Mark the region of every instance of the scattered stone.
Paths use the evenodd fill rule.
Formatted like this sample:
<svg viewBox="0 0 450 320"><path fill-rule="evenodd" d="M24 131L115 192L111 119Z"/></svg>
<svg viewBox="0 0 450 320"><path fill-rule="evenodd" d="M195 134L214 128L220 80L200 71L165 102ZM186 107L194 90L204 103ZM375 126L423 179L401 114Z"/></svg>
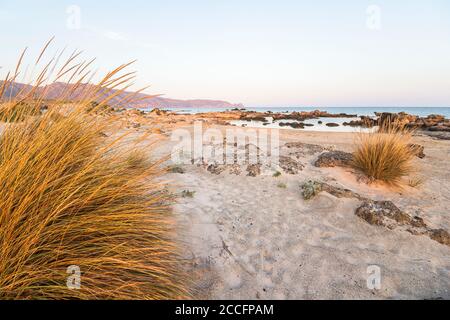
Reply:
<svg viewBox="0 0 450 320"><path fill-rule="evenodd" d="M433 230L429 230L429 234L430 238L444 245L450 246L450 235L446 230L442 229L431 229Z"/></svg>
<svg viewBox="0 0 450 320"><path fill-rule="evenodd" d="M170 172L173 173L184 174L185 172L185 171L181 166L175 165L168 168L169 173Z"/></svg>
<svg viewBox="0 0 450 320"><path fill-rule="evenodd" d="M309 144L301 142L289 142L291 143L286 143L285 146L286 147L290 149L292 148L305 150L305 153L308 154L313 154L322 152L326 149L325 148L319 145L313 144Z"/></svg>
<svg viewBox="0 0 450 320"><path fill-rule="evenodd" d="M390 201L379 201L365 200L361 206L356 209L355 214L370 224L374 225L387 227L387 228L392 230L398 227L402 228L406 231L414 235L428 235L431 239L444 245L450 246L450 235L445 229L430 229L424 221L423 219L417 216L412 217L402 211Z"/></svg>
<svg viewBox="0 0 450 320"><path fill-rule="evenodd" d="M325 167L346 166L350 166L353 157L351 153L349 153L341 151L331 151L323 153L322 153L318 158L314 164L317 167Z"/></svg>
<svg viewBox="0 0 450 320"><path fill-rule="evenodd" d="M336 187L328 184L326 183L322 183L321 186L321 190L330 194L338 198L355 198L361 200L366 200L368 199L348 189Z"/></svg>
<svg viewBox="0 0 450 320"><path fill-rule="evenodd" d="M356 209L355 214L366 221L370 224L375 225L388 227L390 229L394 229L398 224L403 225L411 223L411 218L406 214L404 213L390 201L374 201L368 200L363 203L360 207Z"/></svg>
<svg viewBox="0 0 450 320"><path fill-rule="evenodd" d="M279 125L280 127L289 126L296 129L303 129L305 125L304 123L298 122L279 122Z"/></svg>
<svg viewBox="0 0 450 320"><path fill-rule="evenodd" d="M228 166L229 168L229 173L232 174L236 175L240 175L242 171L240 165L236 164L232 164Z"/></svg>
<svg viewBox="0 0 450 320"><path fill-rule="evenodd" d="M255 177L259 175L260 175L261 171L261 164L249 164L247 167L246 171L248 172L247 176Z"/></svg>
<svg viewBox="0 0 450 320"><path fill-rule="evenodd" d="M208 164L207 171L210 172L211 174L215 174L218 175L224 171L226 169L225 166L216 164L210 164L209 166Z"/></svg>
<svg viewBox="0 0 450 320"><path fill-rule="evenodd" d="M289 174L296 174L300 171L303 170L304 166L299 162L295 160L290 157L284 156L280 156L279 159L279 164L283 171Z"/></svg>
<svg viewBox="0 0 450 320"><path fill-rule="evenodd" d="M195 191L185 190L184 189L181 193L181 196L184 198L193 198L195 193Z"/></svg>

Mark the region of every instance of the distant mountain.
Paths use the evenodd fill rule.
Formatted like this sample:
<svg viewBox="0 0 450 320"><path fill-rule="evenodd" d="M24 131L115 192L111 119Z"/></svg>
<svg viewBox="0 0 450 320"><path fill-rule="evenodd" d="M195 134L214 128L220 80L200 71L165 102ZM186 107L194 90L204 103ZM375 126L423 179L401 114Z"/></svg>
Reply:
<svg viewBox="0 0 450 320"><path fill-rule="evenodd" d="M138 101L125 104L121 107L138 108L218 108L243 108L243 104L233 104L226 101L201 99L189 100L182 100L166 98L139 93L136 97ZM40 90L46 90L45 99L54 100L60 98L62 93L74 85L65 83L58 82L39 89ZM4 97L15 97L21 92L28 92L33 88L29 85L16 82L9 86L4 95ZM90 86L94 86L91 84L83 84L66 100L75 101L81 99L82 93ZM132 92L123 92L111 100L111 104L116 104L129 94ZM118 91L116 90L112 90L108 93L112 95ZM3 81L0 81L0 88L3 83Z"/></svg>

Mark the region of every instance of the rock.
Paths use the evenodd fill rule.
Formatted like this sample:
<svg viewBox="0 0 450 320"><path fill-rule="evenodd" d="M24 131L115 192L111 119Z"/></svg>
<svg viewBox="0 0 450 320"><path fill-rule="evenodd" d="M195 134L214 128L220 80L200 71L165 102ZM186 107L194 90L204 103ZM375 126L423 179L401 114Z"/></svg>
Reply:
<svg viewBox="0 0 450 320"><path fill-rule="evenodd" d="M331 151L323 153L318 157L318 158L314 164L317 167L325 167L346 166L350 166L353 157L351 153L349 153L341 151Z"/></svg>
<svg viewBox="0 0 450 320"><path fill-rule="evenodd" d="M247 167L246 171L248 172L247 176L255 177L259 175L260 175L261 171L261 164L249 164Z"/></svg>
<svg viewBox="0 0 450 320"><path fill-rule="evenodd" d="M365 200L361 206L356 209L355 214L370 224L374 225L387 227L392 230L400 226L403 230L415 235L425 235L429 237L433 240L444 245L450 246L450 234L444 229L430 229L421 217L416 216L412 217L402 211L390 201L379 201Z"/></svg>
<svg viewBox="0 0 450 320"><path fill-rule="evenodd" d="M229 172L230 174L239 175L241 174L241 167L237 164L232 164L228 166L229 168Z"/></svg>
<svg viewBox="0 0 450 320"><path fill-rule="evenodd" d="M430 238L444 245L450 246L450 235L446 230L440 229L432 229L434 230L429 230L429 234Z"/></svg>
<svg viewBox="0 0 450 320"><path fill-rule="evenodd" d="M338 198L355 198L361 200L368 200L368 199L348 189L336 187L325 183L321 183L321 191L326 192Z"/></svg>
<svg viewBox="0 0 450 320"><path fill-rule="evenodd" d="M318 182L309 180L311 181L309 181L304 183L301 186L303 198L306 200L308 200L312 198L320 192L321 192L322 184Z"/></svg>
<svg viewBox="0 0 450 320"><path fill-rule="evenodd" d="M225 166L216 164L211 164L207 166L207 171L213 174L219 175L221 173L225 170Z"/></svg>
<svg viewBox="0 0 450 320"><path fill-rule="evenodd" d="M408 147L415 153L413 154L420 158L422 158L421 159L425 157L424 150L424 146L416 144L408 144Z"/></svg>
<svg viewBox="0 0 450 320"><path fill-rule="evenodd" d="M309 144L301 142L291 142L283 145L289 149L297 149L296 152L301 151L302 154L314 154L322 152L326 149L325 148L319 145L313 144Z"/></svg>
<svg viewBox="0 0 450 320"><path fill-rule="evenodd" d="M299 162L298 162L290 157L284 156L280 156L279 159L279 164L280 166L286 173L291 174L296 174L300 171L303 170L304 166Z"/></svg>
<svg viewBox="0 0 450 320"><path fill-rule="evenodd" d="M442 125L434 125L436 126L432 126L428 127L428 130L431 131L437 131L446 132L450 132L450 127L449 127Z"/></svg>
<svg viewBox="0 0 450 320"><path fill-rule="evenodd" d="M170 172L173 173L184 174L185 172L185 171L181 166L175 165L168 168L169 173Z"/></svg>
<svg viewBox="0 0 450 320"><path fill-rule="evenodd" d="M167 113L167 111L162 110L158 108L156 108L152 109L149 113L150 114L155 114L159 116L160 115L168 114Z"/></svg>
<svg viewBox="0 0 450 320"><path fill-rule="evenodd" d="M329 127L339 127L339 124L335 123L327 123L326 126Z"/></svg>
<svg viewBox="0 0 450 320"><path fill-rule="evenodd" d="M302 129L304 128L304 124L300 122L279 122L279 125L280 127L289 126L296 129Z"/></svg>
<svg viewBox="0 0 450 320"><path fill-rule="evenodd" d="M370 224L375 225L388 227L388 228L392 229L399 225L411 224L411 219L408 215L403 212L390 201L376 201L366 200L361 206L356 209L355 214L359 217L363 219Z"/></svg>
<svg viewBox="0 0 450 320"><path fill-rule="evenodd" d="M322 124L324 123L320 120L319 119L318 124Z"/></svg>
<svg viewBox="0 0 450 320"><path fill-rule="evenodd" d="M360 116L360 120L352 120L349 122L344 122L343 125L346 126L356 127L371 128L376 125L377 125L377 120L371 118L367 116Z"/></svg>

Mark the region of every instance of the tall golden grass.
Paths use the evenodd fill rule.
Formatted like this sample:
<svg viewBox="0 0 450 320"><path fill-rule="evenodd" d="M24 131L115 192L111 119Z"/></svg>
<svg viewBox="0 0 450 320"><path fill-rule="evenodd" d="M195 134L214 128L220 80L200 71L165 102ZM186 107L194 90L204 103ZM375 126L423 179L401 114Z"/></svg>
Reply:
<svg viewBox="0 0 450 320"><path fill-rule="evenodd" d="M31 92L23 92L16 97L6 97L2 95L16 79L23 58L22 54L15 72L9 74L0 89L2 121L9 120L13 113L18 121L6 124L0 138L0 299L175 299L188 297L184 276L179 262L177 246L173 239L174 224L170 208L171 197L157 180L161 173L160 162L148 159L149 146L137 148L139 140L134 144L124 140L124 135L113 133L110 119L85 111L94 101L103 106L112 98L104 93L106 89L119 88L120 93L128 87L131 73L120 74L129 64L123 65L109 73L95 86L83 93L83 98L68 105L56 104L41 115L19 106L28 105L34 109L45 101L45 90L40 90L46 79L60 80L64 73L75 86L88 79L87 62L75 62L78 54L74 53L58 68L55 63L60 59L51 59L37 76ZM78 266L81 272L79 289L67 285L71 275L69 266ZM61 101L65 101L72 93L66 91L61 94ZM37 59L36 66L43 58L48 43Z"/></svg>
<svg viewBox="0 0 450 320"><path fill-rule="evenodd" d="M407 130L403 127L385 125L381 130L368 133L362 133L358 134L352 161L354 167L362 171L369 179L382 181L389 184L395 185L399 185L403 177L411 173L413 169L412 162L415 155L415 150L409 144L412 137L412 131Z"/></svg>

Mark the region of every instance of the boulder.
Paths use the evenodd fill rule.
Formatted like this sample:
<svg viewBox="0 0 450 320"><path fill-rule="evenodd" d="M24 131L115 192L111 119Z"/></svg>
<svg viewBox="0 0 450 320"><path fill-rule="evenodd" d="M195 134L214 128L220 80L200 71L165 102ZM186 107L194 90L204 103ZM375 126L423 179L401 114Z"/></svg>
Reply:
<svg viewBox="0 0 450 320"><path fill-rule="evenodd" d="M296 174L300 171L303 170L304 166L299 162L295 160L290 157L284 156L280 156L279 159L279 164L283 171L289 174Z"/></svg>
<svg viewBox="0 0 450 320"><path fill-rule="evenodd" d="M322 153L315 162L314 165L317 167L325 167L346 166L350 166L353 157L351 153L349 153L341 151L331 151L323 153Z"/></svg>
<svg viewBox="0 0 450 320"><path fill-rule="evenodd" d="M246 171L248 172L247 176L255 177L259 175L260 175L261 171L261 164L249 164L247 167Z"/></svg>

